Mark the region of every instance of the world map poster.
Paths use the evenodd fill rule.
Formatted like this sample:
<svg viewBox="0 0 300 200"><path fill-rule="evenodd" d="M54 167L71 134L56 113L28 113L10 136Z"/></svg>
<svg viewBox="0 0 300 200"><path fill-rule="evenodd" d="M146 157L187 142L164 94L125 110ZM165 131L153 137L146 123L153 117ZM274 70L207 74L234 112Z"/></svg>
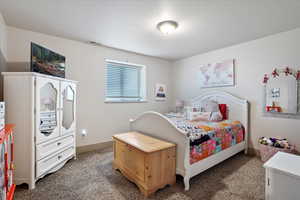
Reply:
<svg viewBox="0 0 300 200"><path fill-rule="evenodd" d="M213 87L233 86L235 84L234 75L235 77L234 66L234 59L230 59L219 63L212 64L208 64L200 67L199 73L200 85L202 88Z"/></svg>

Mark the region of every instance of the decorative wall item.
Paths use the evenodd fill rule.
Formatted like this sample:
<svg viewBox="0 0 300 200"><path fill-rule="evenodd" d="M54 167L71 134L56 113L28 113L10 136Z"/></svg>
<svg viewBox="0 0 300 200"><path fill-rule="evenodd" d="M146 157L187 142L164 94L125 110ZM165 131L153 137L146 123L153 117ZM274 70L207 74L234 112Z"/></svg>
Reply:
<svg viewBox="0 0 300 200"><path fill-rule="evenodd" d="M272 98L279 98L280 96L280 88L272 88L271 90Z"/></svg>
<svg viewBox="0 0 300 200"><path fill-rule="evenodd" d="M288 67L285 67L280 69L275 68L270 74L265 74L263 78L264 90L265 90L264 101L264 112L273 116L275 115L278 117L293 117L300 118L299 107L300 98L299 95L299 88L300 70L294 70Z"/></svg>
<svg viewBox="0 0 300 200"><path fill-rule="evenodd" d="M155 92L155 96L157 101L162 101L166 100L166 85L162 84L156 84Z"/></svg>
<svg viewBox="0 0 300 200"><path fill-rule="evenodd" d="M66 58L63 56L50 50L39 45L34 43L31 43L31 71L59 77L64 78L65 78Z"/></svg>
<svg viewBox="0 0 300 200"><path fill-rule="evenodd" d="M235 83L235 79L234 81L235 76L234 67L234 59L229 59L231 60L227 60L220 63L210 64L203 66L200 67L200 74L199 72L200 80L200 86L203 88L214 87L233 86Z"/></svg>

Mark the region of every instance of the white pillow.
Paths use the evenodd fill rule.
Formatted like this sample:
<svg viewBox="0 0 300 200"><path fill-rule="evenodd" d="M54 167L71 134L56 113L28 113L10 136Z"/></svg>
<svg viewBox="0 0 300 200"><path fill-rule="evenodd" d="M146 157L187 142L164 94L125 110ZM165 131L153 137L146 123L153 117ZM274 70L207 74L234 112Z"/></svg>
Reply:
<svg viewBox="0 0 300 200"><path fill-rule="evenodd" d="M204 108L205 112L211 112L211 114L209 120L210 121L219 121L223 119L223 117L219 109L219 105L218 102L212 100L208 100L210 101L207 101Z"/></svg>
<svg viewBox="0 0 300 200"><path fill-rule="evenodd" d="M220 110L219 111L219 106L218 102L211 100L209 100L209 102L208 100L204 106L204 111L207 112L219 112Z"/></svg>
<svg viewBox="0 0 300 200"><path fill-rule="evenodd" d="M196 121L209 121L211 116L211 112L199 112L195 113L191 113L190 118L189 120Z"/></svg>
<svg viewBox="0 0 300 200"><path fill-rule="evenodd" d="M208 120L213 121L221 121L223 118L222 113L221 115L220 111L216 112L211 112L210 119Z"/></svg>
<svg viewBox="0 0 300 200"><path fill-rule="evenodd" d="M191 114L188 119L194 121L220 121L222 120L222 116L220 112L198 112L196 113L191 113Z"/></svg>

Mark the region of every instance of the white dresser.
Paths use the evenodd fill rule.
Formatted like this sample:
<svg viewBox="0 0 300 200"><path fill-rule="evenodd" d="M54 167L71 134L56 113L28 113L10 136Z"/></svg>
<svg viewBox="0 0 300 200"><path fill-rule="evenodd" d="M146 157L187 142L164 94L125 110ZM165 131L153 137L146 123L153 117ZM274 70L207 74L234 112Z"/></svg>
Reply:
<svg viewBox="0 0 300 200"><path fill-rule="evenodd" d="M278 152L269 160L264 164L266 171L266 200L300 200L300 156L295 155L281 152Z"/></svg>
<svg viewBox="0 0 300 200"><path fill-rule="evenodd" d="M14 155L15 167L15 184L27 183L30 189L35 188L35 182L46 175L59 169L70 159L76 156L75 146L76 126L76 82L56 77L44 75L38 73L28 72L4 72L4 99L6 103L6 118L7 122L16 124L15 135L15 151Z"/></svg>

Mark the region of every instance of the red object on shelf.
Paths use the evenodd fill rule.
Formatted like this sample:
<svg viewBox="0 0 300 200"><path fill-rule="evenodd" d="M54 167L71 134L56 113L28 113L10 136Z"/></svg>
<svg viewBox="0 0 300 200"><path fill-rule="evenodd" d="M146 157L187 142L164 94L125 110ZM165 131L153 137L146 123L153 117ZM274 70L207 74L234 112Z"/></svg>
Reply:
<svg viewBox="0 0 300 200"><path fill-rule="evenodd" d="M4 169L4 186L6 190L6 200L12 200L14 195L15 187L17 187L13 183L13 158L14 154L13 150L14 146L14 142L13 131L14 125L10 124L7 124L0 132L0 147L3 148L2 144L3 145L5 145L4 148L4 152L0 152L4 154L4 166L1 168ZM0 189L4 189L2 188L0 188Z"/></svg>
<svg viewBox="0 0 300 200"><path fill-rule="evenodd" d="M269 112L281 112L281 107L275 106L266 106L266 111Z"/></svg>

